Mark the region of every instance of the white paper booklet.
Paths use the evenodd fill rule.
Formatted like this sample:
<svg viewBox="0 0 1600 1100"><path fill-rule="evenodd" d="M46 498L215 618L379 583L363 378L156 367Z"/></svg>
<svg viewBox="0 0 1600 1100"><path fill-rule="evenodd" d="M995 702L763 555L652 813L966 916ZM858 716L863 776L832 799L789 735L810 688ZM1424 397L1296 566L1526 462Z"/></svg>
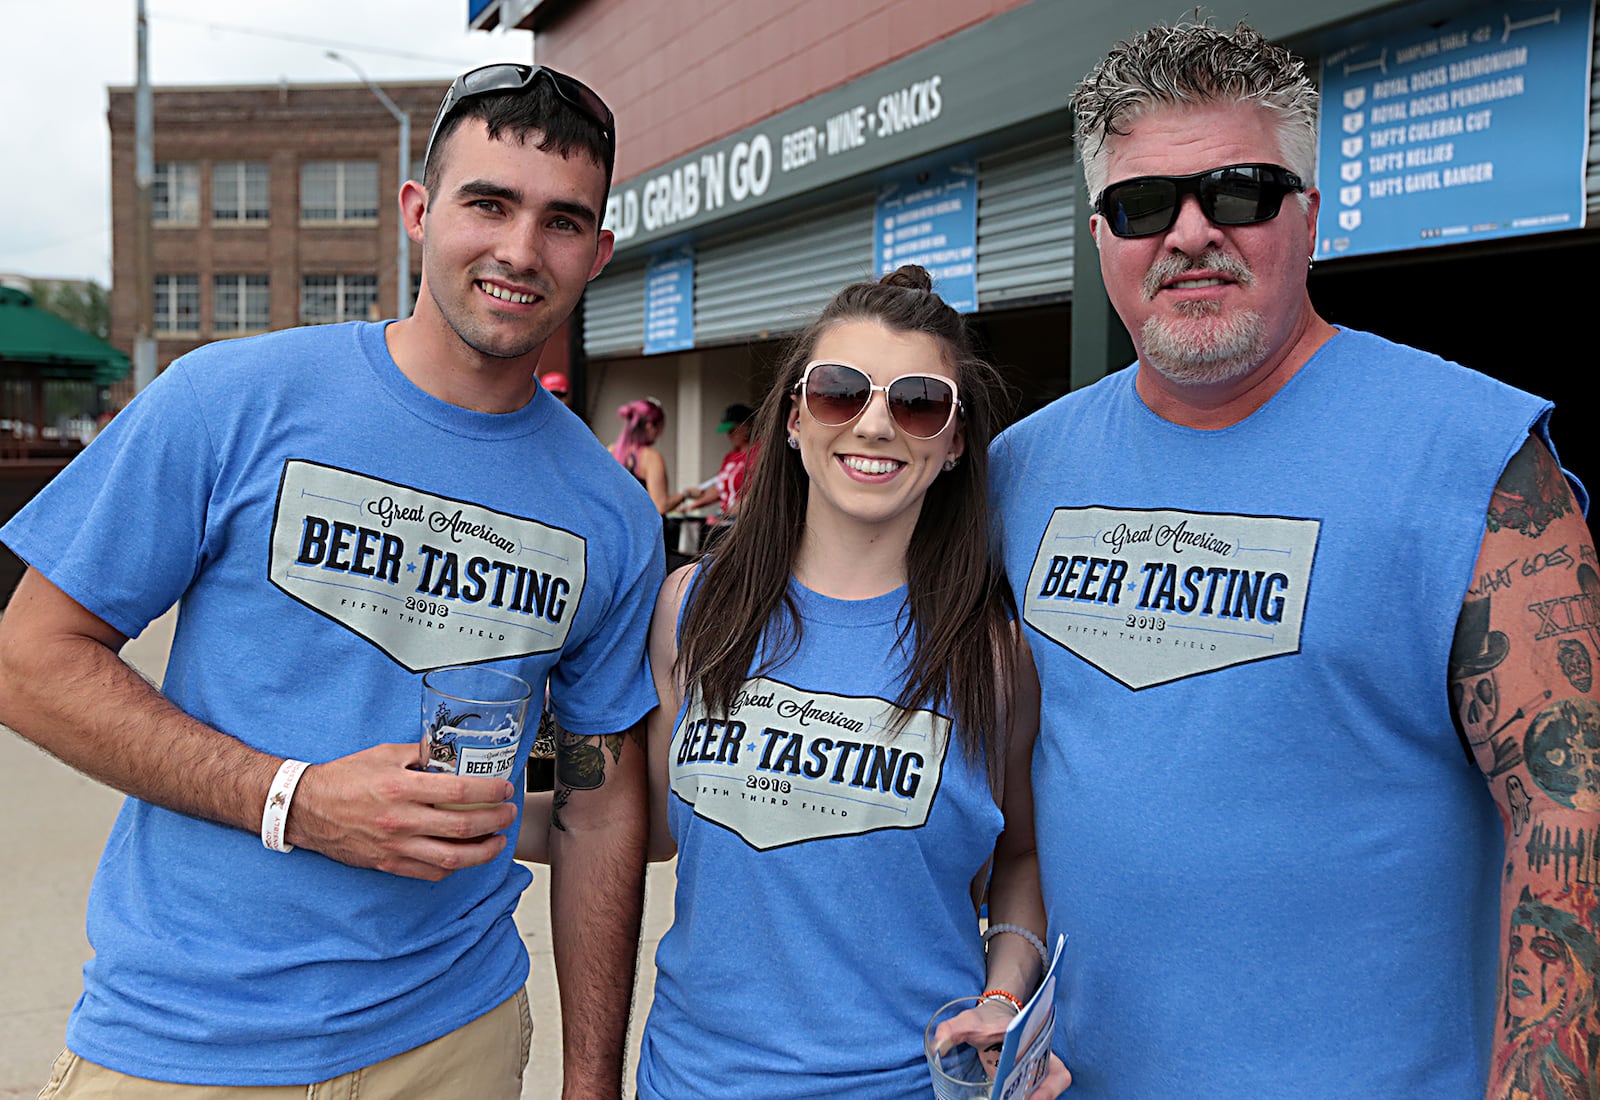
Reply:
<svg viewBox="0 0 1600 1100"><path fill-rule="evenodd" d="M991 1093L992 1100L1024 1100L1030 1091L1042 1081L1046 1073L1055 1021L1055 991L1058 968L1066 936L1058 934L1050 964L1038 988L1019 1014L1008 1025Z"/></svg>

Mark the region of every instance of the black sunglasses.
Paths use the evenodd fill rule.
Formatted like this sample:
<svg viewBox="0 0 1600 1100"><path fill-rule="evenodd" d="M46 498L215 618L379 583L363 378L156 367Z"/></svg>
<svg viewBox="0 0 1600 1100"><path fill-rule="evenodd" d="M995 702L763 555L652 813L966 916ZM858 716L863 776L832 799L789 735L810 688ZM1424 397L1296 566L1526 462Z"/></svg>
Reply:
<svg viewBox="0 0 1600 1100"><path fill-rule="evenodd" d="M891 419L902 432L916 439L931 439L942 433L961 409L955 383L950 379L935 375L909 374L898 376L885 386L875 385L865 372L851 365L826 361L812 361L793 388L813 420L826 427L838 427L851 423L865 412L874 392L883 392Z"/></svg>
<svg viewBox="0 0 1600 1100"><path fill-rule="evenodd" d="M1175 223L1184 195L1195 195L1205 216L1217 226L1239 226L1260 223L1277 217L1286 194L1303 192L1306 187L1297 175L1280 166L1269 164L1238 164L1184 176L1143 176L1120 181L1105 187L1094 207L1105 219L1110 230L1116 237L1135 238L1164 233Z"/></svg>
<svg viewBox="0 0 1600 1100"><path fill-rule="evenodd" d="M527 91L540 79L546 79L558 96L596 124L604 136L612 160L615 155L615 123L613 114L596 92L576 79L545 66L531 66L514 63L493 63L466 72L456 78L444 97L431 130L423 161L425 169L442 127L461 103L477 96Z"/></svg>

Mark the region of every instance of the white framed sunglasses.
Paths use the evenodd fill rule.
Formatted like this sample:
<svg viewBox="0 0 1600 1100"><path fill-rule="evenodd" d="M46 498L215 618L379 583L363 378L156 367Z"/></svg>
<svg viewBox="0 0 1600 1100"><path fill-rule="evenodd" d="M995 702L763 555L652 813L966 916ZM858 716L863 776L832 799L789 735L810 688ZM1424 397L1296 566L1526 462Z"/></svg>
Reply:
<svg viewBox="0 0 1600 1100"><path fill-rule="evenodd" d="M826 360L817 360L808 363L792 392L798 393L808 416L825 427L839 427L851 423L864 413L874 392L882 392L891 418L898 429L912 438L931 439L942 433L962 410L955 381L943 376L917 373L898 376L885 385L876 385L863 370L848 364Z"/></svg>

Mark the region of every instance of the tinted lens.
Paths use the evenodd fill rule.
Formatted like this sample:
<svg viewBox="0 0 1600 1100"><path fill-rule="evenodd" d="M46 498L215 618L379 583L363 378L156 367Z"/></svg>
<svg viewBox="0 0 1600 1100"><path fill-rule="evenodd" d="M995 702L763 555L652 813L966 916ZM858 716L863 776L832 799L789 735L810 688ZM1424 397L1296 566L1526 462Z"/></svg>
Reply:
<svg viewBox="0 0 1600 1100"><path fill-rule="evenodd" d="M1221 169L1204 178L1200 192L1202 208L1213 222L1220 225L1244 225L1271 219L1277 214L1285 190L1275 180L1267 179L1261 169L1251 166Z"/></svg>
<svg viewBox="0 0 1600 1100"><path fill-rule="evenodd" d="M608 139L614 141L615 122L611 111L596 93L576 79L545 67L542 71L550 78L553 86L565 100L585 113L599 125Z"/></svg>
<svg viewBox="0 0 1600 1100"><path fill-rule="evenodd" d="M457 82L457 99L496 91L517 90L523 87L529 73L529 68L513 63L497 63L474 69L462 75Z"/></svg>
<svg viewBox="0 0 1600 1100"><path fill-rule="evenodd" d="M1280 167L1268 164L1242 164L1184 176L1135 178L1105 188L1096 209L1106 218L1113 234L1122 237L1142 237L1164 232L1174 224L1183 196L1194 193L1205 216L1217 225L1232 226L1256 224L1277 217L1285 194L1303 189L1300 178Z"/></svg>
<svg viewBox="0 0 1600 1100"><path fill-rule="evenodd" d="M1178 189L1173 180L1152 178L1129 181L1106 189L1102 202L1115 234L1121 236L1143 236L1164 231L1172 224L1179 197Z"/></svg>
<svg viewBox="0 0 1600 1100"><path fill-rule="evenodd" d="M938 435L950 421L955 403L955 395L952 387L946 380L933 376L918 375L900 378L891 383L887 394L890 413L897 425L909 435L926 439Z"/></svg>
<svg viewBox="0 0 1600 1100"><path fill-rule="evenodd" d="M841 364L822 363L812 366L807 373L804 394L807 410L813 419L826 426L839 426L850 422L864 410L871 393L871 382L860 370Z"/></svg>

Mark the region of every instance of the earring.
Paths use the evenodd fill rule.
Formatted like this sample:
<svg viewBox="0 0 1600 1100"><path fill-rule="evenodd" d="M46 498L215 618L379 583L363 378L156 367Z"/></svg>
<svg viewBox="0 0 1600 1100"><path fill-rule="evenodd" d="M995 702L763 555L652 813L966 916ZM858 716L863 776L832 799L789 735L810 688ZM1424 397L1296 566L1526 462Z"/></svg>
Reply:
<svg viewBox="0 0 1600 1100"><path fill-rule="evenodd" d="M787 440L787 444L792 449L798 450L800 446L799 440L793 436L789 436Z"/></svg>
<svg viewBox="0 0 1600 1100"><path fill-rule="evenodd" d="M955 469L958 463L958 459L952 458L947 458L942 465L942 470L945 472L949 472Z"/></svg>

